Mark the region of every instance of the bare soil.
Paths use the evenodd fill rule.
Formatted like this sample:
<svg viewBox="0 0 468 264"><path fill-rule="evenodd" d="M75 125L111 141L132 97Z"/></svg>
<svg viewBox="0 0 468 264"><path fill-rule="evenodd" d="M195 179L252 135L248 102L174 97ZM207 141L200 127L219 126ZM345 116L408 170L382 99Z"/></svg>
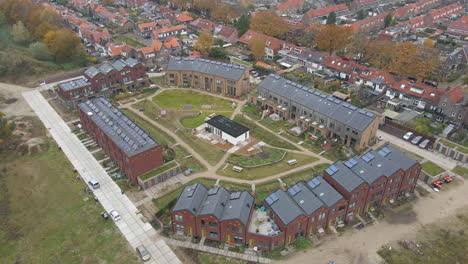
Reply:
<svg viewBox="0 0 468 264"><path fill-rule="evenodd" d="M22 95L23 91L24 92L30 91L31 89L15 85L0 83L0 97L5 99L2 101L0 101L0 112L4 113L7 117L14 116L34 116L34 114Z"/></svg>

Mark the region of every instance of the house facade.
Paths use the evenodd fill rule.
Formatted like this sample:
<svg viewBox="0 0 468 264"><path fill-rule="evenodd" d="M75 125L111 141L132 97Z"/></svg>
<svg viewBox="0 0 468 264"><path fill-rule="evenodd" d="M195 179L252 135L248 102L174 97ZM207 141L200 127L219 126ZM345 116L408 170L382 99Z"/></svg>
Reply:
<svg viewBox="0 0 468 264"><path fill-rule="evenodd" d="M249 130L248 128L221 115L218 115L213 117L206 121L206 129L223 140L228 142L233 145L237 145L245 141L249 138Z"/></svg>
<svg viewBox="0 0 468 264"><path fill-rule="evenodd" d="M468 127L468 110L467 106L468 102L468 97L465 92L461 86L457 86L448 90L441 98L435 110L434 119L439 122L449 123L454 125L456 127Z"/></svg>
<svg viewBox="0 0 468 264"><path fill-rule="evenodd" d="M285 43L281 40L252 30L249 30L243 34L239 39L239 42L244 45L249 46L252 40L255 39L260 39L264 42L265 46L265 58L270 60L274 58L275 55L278 55L278 53L283 47Z"/></svg>
<svg viewBox="0 0 468 264"><path fill-rule="evenodd" d="M249 87L248 72L245 67L210 60L195 58L187 58L171 57L165 75L167 85L173 87L182 87L198 89L218 94L222 94L233 97L238 97L248 92Z"/></svg>
<svg viewBox="0 0 468 264"><path fill-rule="evenodd" d="M128 176L132 183L137 184L137 177L163 165L162 148L159 143L155 140L117 108L104 98L99 97L78 104L77 106L79 111L81 124L84 130L95 140L97 144L117 165L122 173Z"/></svg>
<svg viewBox="0 0 468 264"><path fill-rule="evenodd" d="M258 85L258 96L249 96L249 101L266 111L270 114L274 113L279 115L283 119L293 119L301 130L317 137L334 138L348 147L352 146L358 149L374 144L378 125L378 121L375 115L338 99L328 96L316 90L311 89L283 78L277 75L271 74Z"/></svg>
<svg viewBox="0 0 468 264"><path fill-rule="evenodd" d="M134 59L130 59L124 60L118 60L110 64L107 63L103 64L97 68L93 66L84 71L83 77L79 79L60 83L57 86L56 91L59 97L60 102L69 107L74 107L77 103L85 101L88 99L100 96L107 96L114 93L118 93L124 86L130 89L135 89L140 86L148 85L148 81L145 69L143 65Z"/></svg>
<svg viewBox="0 0 468 264"><path fill-rule="evenodd" d="M438 102L443 93L442 91L436 89L422 84L416 83L411 82L406 80L402 80L393 84L391 88L387 90L386 95L389 98L393 100L397 100L421 110L429 109L430 106L435 106Z"/></svg>

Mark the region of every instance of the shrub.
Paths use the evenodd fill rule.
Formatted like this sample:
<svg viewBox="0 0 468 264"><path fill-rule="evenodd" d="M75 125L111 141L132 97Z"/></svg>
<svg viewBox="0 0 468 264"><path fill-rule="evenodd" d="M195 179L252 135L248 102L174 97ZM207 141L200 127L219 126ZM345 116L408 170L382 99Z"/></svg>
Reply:
<svg viewBox="0 0 468 264"><path fill-rule="evenodd" d="M308 239L304 238L300 238L296 240L295 245L296 249L301 250L301 249L305 249L309 247L310 247L311 243Z"/></svg>
<svg viewBox="0 0 468 264"><path fill-rule="evenodd" d="M228 250L234 252L243 253L245 252L245 248L241 246L238 246L234 247L229 247Z"/></svg>

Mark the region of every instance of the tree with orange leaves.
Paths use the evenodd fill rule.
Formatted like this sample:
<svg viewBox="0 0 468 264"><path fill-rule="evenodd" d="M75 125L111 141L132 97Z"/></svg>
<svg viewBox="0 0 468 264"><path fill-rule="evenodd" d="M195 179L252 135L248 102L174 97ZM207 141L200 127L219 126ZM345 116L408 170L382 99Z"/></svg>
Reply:
<svg viewBox="0 0 468 264"><path fill-rule="evenodd" d="M319 49L327 51L331 56L333 52L342 49L346 47L351 40L352 32L349 27L341 27L333 24L329 24L320 29L314 39L315 44Z"/></svg>
<svg viewBox="0 0 468 264"><path fill-rule="evenodd" d="M264 33L264 34L276 37L282 37L285 33L289 31L288 27L282 19L272 10L265 10L263 11L258 11L255 16L251 19L250 29L255 31Z"/></svg>

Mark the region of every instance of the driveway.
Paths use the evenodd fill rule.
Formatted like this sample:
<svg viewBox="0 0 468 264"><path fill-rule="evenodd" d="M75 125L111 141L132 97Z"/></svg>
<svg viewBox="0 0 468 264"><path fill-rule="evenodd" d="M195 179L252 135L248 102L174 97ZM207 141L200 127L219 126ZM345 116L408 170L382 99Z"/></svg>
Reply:
<svg viewBox="0 0 468 264"><path fill-rule="evenodd" d="M62 149L64 153L79 173L85 182L91 179L94 179L101 183L101 188L93 191L96 197L97 197L105 210L109 211L115 208L123 218L115 223L130 244L132 248L142 245L146 247L152 256L152 260L146 263L163 263L171 264L182 263L168 246L161 238L149 223L144 223L140 218L142 214L137 214L138 209L133 204L126 195L122 194L121 190L118 186L85 147L56 112L43 97L38 90L23 93L24 97L33 110L44 124L48 131Z"/></svg>
<svg viewBox="0 0 468 264"><path fill-rule="evenodd" d="M412 144L408 141L385 132L381 130L377 130L377 136L382 136L384 140L414 153L434 163L447 170L451 170L457 165L456 161L438 153L419 148L418 146Z"/></svg>

